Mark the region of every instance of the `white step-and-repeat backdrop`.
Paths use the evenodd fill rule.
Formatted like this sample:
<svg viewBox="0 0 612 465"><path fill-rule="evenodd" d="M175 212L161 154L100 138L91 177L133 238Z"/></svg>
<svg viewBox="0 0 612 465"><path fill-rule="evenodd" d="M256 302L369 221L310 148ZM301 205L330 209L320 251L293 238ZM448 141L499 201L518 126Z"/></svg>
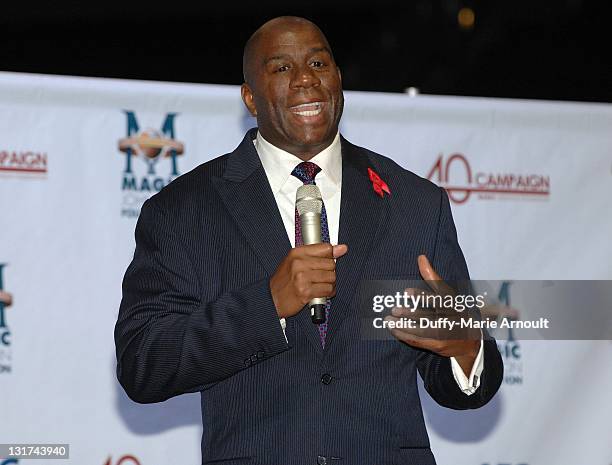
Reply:
<svg viewBox="0 0 612 465"><path fill-rule="evenodd" d="M179 396L162 404L139 405L128 400L116 380L113 329L121 296L121 280L134 249L133 232L141 203L175 177L212 158L232 150L255 121L246 114L236 86L174 84L0 73L0 410L0 443L70 443L70 463L85 465L133 465L200 464L201 424L198 395ZM381 94L347 92L341 131L351 141L391 157L405 167L448 188L461 243L473 278L507 280L545 279L612 280L612 105ZM493 402L478 411L456 412L439 407L424 393L422 397L434 452L440 465L610 465L612 461L612 369L611 341L500 341L506 365L505 382ZM142 147L129 154L135 142Z"/></svg>

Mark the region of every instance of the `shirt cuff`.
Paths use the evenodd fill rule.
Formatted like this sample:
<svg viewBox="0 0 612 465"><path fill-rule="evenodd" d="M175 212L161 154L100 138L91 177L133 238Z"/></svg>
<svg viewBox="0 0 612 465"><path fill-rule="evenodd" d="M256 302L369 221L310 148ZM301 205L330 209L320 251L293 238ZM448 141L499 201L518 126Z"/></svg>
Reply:
<svg viewBox="0 0 612 465"><path fill-rule="evenodd" d="M481 336L480 348L472 367L469 379L465 374L463 370L460 366L455 357L450 357L452 370L454 378L462 392L467 395L472 395L477 390L480 385L481 374L484 368L484 358L483 341Z"/></svg>
<svg viewBox="0 0 612 465"><path fill-rule="evenodd" d="M288 343L288 340L286 334L286 319L284 318L280 318L280 324L283 331L283 334L287 343ZM481 350L482 352L482 348L481 346Z"/></svg>

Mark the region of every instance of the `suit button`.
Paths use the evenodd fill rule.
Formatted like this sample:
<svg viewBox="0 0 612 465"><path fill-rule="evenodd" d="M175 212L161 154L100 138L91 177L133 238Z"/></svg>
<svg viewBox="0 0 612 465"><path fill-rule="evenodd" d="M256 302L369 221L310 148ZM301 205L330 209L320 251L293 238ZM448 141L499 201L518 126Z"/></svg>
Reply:
<svg viewBox="0 0 612 465"><path fill-rule="evenodd" d="M244 361L245 366L250 366L252 363L250 358L246 358Z"/></svg>
<svg viewBox="0 0 612 465"><path fill-rule="evenodd" d="M265 355L266 354L262 351L258 351L257 354L257 358L259 359L263 359Z"/></svg>
<svg viewBox="0 0 612 465"><path fill-rule="evenodd" d="M328 385L332 382L333 378L330 374L326 373L324 374L323 374L321 378L321 382L326 385Z"/></svg>
<svg viewBox="0 0 612 465"><path fill-rule="evenodd" d="M317 456L317 465L325 465L327 464L327 460L325 456Z"/></svg>
<svg viewBox="0 0 612 465"><path fill-rule="evenodd" d="M251 355L250 359L252 363L258 362L257 361L257 356L258 355L255 354Z"/></svg>

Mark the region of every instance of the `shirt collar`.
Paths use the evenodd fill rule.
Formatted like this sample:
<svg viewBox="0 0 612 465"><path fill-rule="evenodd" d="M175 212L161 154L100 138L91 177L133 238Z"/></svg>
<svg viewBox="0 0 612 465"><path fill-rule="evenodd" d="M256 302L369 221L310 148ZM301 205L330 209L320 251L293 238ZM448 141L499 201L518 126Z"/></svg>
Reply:
<svg viewBox="0 0 612 465"><path fill-rule="evenodd" d="M279 192L284 184L291 175L292 170L303 161L296 156L275 146L263 138L259 130L256 139L253 141L271 187L273 193ZM321 169L320 175L325 175L330 182L339 188L341 183L342 167L341 147L339 133L337 133L332 143L326 148L313 157L310 161L317 164Z"/></svg>

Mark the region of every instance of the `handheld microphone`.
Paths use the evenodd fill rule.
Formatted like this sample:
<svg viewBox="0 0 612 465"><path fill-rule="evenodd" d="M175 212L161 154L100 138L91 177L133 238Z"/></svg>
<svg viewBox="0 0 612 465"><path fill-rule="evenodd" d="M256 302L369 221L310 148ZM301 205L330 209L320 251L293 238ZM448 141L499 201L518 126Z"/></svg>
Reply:
<svg viewBox="0 0 612 465"><path fill-rule="evenodd" d="M308 245L321 243L321 215L323 203L321 193L319 189L315 184L310 185L303 185L298 188L296 195L296 205L300 218L302 237L304 245ZM311 300L309 304L312 322L315 324L321 324L326 322L325 311L327 297L318 297Z"/></svg>

